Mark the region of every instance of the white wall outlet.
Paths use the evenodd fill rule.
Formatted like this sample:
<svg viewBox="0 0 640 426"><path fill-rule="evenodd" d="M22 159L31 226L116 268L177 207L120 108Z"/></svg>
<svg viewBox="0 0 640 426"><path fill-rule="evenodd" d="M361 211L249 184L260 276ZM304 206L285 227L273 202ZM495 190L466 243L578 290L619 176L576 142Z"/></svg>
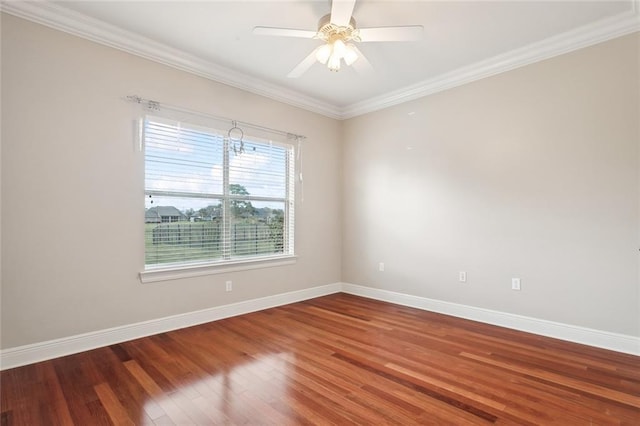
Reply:
<svg viewBox="0 0 640 426"><path fill-rule="evenodd" d="M521 290L521 282L520 278L512 278L512 290L516 290L517 291Z"/></svg>
<svg viewBox="0 0 640 426"><path fill-rule="evenodd" d="M379 265L379 271L383 272L385 270L385 266L383 262L380 262Z"/></svg>
<svg viewBox="0 0 640 426"><path fill-rule="evenodd" d="M226 281L225 286L226 284L226 290L227 292L231 292L233 287L232 282L233 281Z"/></svg>
<svg viewBox="0 0 640 426"><path fill-rule="evenodd" d="M467 275L465 271L460 271L459 274L459 281L462 282L466 282L467 280Z"/></svg>

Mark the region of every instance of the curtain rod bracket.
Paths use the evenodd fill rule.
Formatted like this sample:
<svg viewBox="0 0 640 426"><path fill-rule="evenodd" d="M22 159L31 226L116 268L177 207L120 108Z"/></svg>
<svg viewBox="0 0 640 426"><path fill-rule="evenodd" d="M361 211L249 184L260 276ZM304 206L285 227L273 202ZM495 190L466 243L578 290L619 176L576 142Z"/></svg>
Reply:
<svg viewBox="0 0 640 426"><path fill-rule="evenodd" d="M160 102L151 100L148 100L136 95L130 95L125 98L128 100L142 105L148 109L154 111L159 111L160 109Z"/></svg>

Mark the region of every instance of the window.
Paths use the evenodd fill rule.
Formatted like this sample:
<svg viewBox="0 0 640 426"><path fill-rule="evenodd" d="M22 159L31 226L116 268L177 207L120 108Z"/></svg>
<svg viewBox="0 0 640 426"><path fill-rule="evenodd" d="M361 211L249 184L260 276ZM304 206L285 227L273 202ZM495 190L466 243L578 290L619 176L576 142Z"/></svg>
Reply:
<svg viewBox="0 0 640 426"><path fill-rule="evenodd" d="M269 259L275 257L293 256L294 252L294 147L288 144L268 141L229 132L147 115L144 121L145 185L145 270L186 267L201 265L223 265L240 261Z"/></svg>

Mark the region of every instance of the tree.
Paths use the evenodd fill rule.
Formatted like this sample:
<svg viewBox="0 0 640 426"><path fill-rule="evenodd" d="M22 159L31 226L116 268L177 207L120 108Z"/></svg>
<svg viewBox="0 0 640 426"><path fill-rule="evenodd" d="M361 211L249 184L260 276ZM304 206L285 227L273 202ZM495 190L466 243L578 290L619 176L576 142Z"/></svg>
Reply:
<svg viewBox="0 0 640 426"><path fill-rule="evenodd" d="M236 200L235 199L230 202L231 212L234 217L252 217L256 213L256 209L252 205L250 201ZM246 188L239 184L229 184L229 190L231 195L250 195Z"/></svg>
<svg viewBox="0 0 640 426"><path fill-rule="evenodd" d="M221 217L221 205L219 204L217 205L209 205L205 208L202 208L198 210L198 214L205 220L212 220Z"/></svg>

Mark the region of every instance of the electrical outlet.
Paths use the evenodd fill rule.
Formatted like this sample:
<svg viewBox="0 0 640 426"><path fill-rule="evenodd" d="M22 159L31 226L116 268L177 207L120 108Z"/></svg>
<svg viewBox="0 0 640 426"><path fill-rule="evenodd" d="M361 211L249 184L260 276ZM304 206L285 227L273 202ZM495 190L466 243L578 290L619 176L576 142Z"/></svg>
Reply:
<svg viewBox="0 0 640 426"><path fill-rule="evenodd" d="M460 271L459 274L459 281L462 282L466 282L467 280L467 275L465 271Z"/></svg>
<svg viewBox="0 0 640 426"><path fill-rule="evenodd" d="M227 292L231 292L233 287L232 285L232 281L226 281L226 290Z"/></svg>
<svg viewBox="0 0 640 426"><path fill-rule="evenodd" d="M512 290L516 290L517 291L521 290L521 282L520 278L512 278Z"/></svg>
<svg viewBox="0 0 640 426"><path fill-rule="evenodd" d="M385 270L385 266L383 262L380 262L379 265L379 271L382 272Z"/></svg>

